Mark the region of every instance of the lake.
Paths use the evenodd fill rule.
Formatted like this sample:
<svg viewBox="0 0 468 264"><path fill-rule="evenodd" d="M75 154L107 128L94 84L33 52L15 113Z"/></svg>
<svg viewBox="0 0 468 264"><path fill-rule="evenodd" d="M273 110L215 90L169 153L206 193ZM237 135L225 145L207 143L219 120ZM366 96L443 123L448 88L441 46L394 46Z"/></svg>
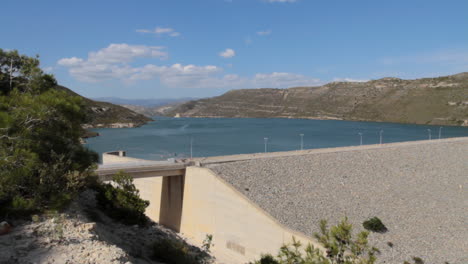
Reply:
<svg viewBox="0 0 468 264"><path fill-rule="evenodd" d="M108 151L121 150L127 151L127 156L152 160L165 160L169 158L183 158L190 157L190 145L192 145L192 157L199 157L265 152L265 140L267 152L297 150L301 148L301 134L304 149L323 148L360 145L362 132L362 144L378 144L380 140L380 132L384 143L420 140L428 139L430 134L432 139L439 139L439 128L442 138L468 136L468 127L433 126L387 123L326 120L242 118L179 118L155 117L155 121L138 128L112 128L92 129L101 135L98 137L87 139L87 147L101 154Z"/></svg>

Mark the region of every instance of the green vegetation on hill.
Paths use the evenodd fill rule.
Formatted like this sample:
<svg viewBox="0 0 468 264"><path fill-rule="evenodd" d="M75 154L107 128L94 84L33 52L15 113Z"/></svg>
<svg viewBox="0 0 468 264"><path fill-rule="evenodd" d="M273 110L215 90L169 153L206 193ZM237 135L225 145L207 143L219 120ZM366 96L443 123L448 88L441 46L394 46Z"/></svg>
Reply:
<svg viewBox="0 0 468 264"><path fill-rule="evenodd" d="M183 117L231 117L288 118L333 119L406 123L444 125L468 125L468 73L461 73L456 75L434 78L428 78L412 80L404 80L396 78L386 78L364 82L334 82L318 87L300 87L285 89L251 89L233 90L217 97L191 101L175 107L166 113L169 117L178 114Z"/></svg>
<svg viewBox="0 0 468 264"><path fill-rule="evenodd" d="M85 122L85 127L118 127L117 123L123 124L123 126L128 126L128 124L134 124L132 126L137 127L143 125L152 120L152 119L131 110L122 106L106 102L95 101L84 97L82 99L86 113L87 118ZM71 95L82 97L69 89L63 86L57 86L57 90L62 90Z"/></svg>
<svg viewBox="0 0 468 264"><path fill-rule="evenodd" d="M39 66L39 59L21 55L16 51L4 51L0 49L0 216L22 215L46 209L56 209L65 205L73 196L79 190L86 185L92 173L93 166L97 161L97 155L84 147L80 143L80 137L83 133L81 125L86 119L82 98L70 95L63 91L55 89L56 82L53 76L42 72Z"/></svg>

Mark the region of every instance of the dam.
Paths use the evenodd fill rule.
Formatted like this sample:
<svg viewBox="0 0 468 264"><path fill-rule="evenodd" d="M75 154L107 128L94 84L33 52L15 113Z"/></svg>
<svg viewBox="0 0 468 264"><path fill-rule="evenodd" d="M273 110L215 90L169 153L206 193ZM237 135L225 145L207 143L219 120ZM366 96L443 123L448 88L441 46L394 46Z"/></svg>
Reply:
<svg viewBox="0 0 468 264"><path fill-rule="evenodd" d="M97 172L104 181L121 169L132 175L142 198L151 201L146 213L149 218L178 232L194 244L200 245L207 234L213 235L214 245L212 251L219 263L244 263L258 259L262 253L276 254L283 244L291 242L293 237L303 242L318 245L312 237L313 233L319 231L318 224L322 218L333 224L347 216L357 232L362 229L362 221L374 216L379 217L389 230L385 233L370 233L370 243L381 250L377 263L401 263L414 257L420 257L427 263L468 263L468 233L466 226L468 215L466 208L468 176L468 137L458 138L406 142L376 145L224 156L162 162L149 161L127 157L123 152L106 153L103 157L103 163Z"/></svg>

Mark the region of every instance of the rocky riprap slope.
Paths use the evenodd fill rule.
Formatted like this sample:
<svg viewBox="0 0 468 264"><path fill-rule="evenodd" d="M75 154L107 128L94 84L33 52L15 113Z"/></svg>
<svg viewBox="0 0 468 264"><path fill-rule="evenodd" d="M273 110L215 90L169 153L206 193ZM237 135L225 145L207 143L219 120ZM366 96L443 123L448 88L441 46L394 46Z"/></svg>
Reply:
<svg viewBox="0 0 468 264"><path fill-rule="evenodd" d="M293 118L334 119L407 123L445 125L461 125L468 126L468 72L450 76L409 80L404 80L396 78L386 78L364 82L334 82L318 87L301 87L285 89L253 89L233 90L217 97L192 101L183 104L167 111L165 115L174 116L179 115L183 117L224 117Z"/></svg>
<svg viewBox="0 0 468 264"><path fill-rule="evenodd" d="M5 235L0 235L0 264L28 264L39 263L50 264L54 263L81 264L129 264L133 263L140 264L155 264L160 263L151 259L152 255L151 246L156 240L167 239L184 241L178 234L155 223L145 227L128 226L115 222L96 209L93 191L86 191L80 195L79 199L73 202L70 207L65 213L39 216L34 218L34 221L28 221L16 222L11 232ZM196 252L200 250L196 247L190 246Z"/></svg>
<svg viewBox="0 0 468 264"><path fill-rule="evenodd" d="M468 198L468 138L383 145L381 148L355 147L353 151L348 148L313 153L301 155L253 159L251 160L208 165L220 177L232 185L240 192L287 227L310 236L319 231L319 221L323 219L335 224L346 215L356 231L361 230L363 221L374 216L378 216L388 228L388 232L382 234L372 233L369 241L382 251L378 263L402 263L410 260L413 256L422 258L426 263L437 264L468 264L468 231L467 227L468 213L466 209ZM389 247L388 242L393 243L393 247Z"/></svg>

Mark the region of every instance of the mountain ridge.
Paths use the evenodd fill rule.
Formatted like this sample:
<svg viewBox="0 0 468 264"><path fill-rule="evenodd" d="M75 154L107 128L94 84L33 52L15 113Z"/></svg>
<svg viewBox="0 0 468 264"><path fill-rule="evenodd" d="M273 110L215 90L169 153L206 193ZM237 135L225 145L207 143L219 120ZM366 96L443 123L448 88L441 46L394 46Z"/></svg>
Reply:
<svg viewBox="0 0 468 264"><path fill-rule="evenodd" d="M163 98L155 99L157 98L143 99L129 99L117 97L99 97L97 98L91 98L92 100L97 101L107 102L119 105L127 105L138 106L149 107L153 108L156 107L175 103L184 102L191 100L195 100L199 98L188 97L174 98Z"/></svg>
<svg viewBox="0 0 468 264"><path fill-rule="evenodd" d="M62 90L73 96L78 96L82 98L88 118L87 122L82 126L85 128L103 128L105 127L110 128L137 127L141 126L153 120L152 119L122 106L106 102L96 101L82 96L68 88L58 84L57 89Z"/></svg>
<svg viewBox="0 0 468 264"><path fill-rule="evenodd" d="M294 87L286 89L267 88L231 90L220 96L190 101L173 107L164 113L168 116L195 117L227 117L288 118L329 119L404 123L442 125L468 126L468 72L447 76L409 80L389 77L363 82L332 82L321 86L309 87Z"/></svg>

